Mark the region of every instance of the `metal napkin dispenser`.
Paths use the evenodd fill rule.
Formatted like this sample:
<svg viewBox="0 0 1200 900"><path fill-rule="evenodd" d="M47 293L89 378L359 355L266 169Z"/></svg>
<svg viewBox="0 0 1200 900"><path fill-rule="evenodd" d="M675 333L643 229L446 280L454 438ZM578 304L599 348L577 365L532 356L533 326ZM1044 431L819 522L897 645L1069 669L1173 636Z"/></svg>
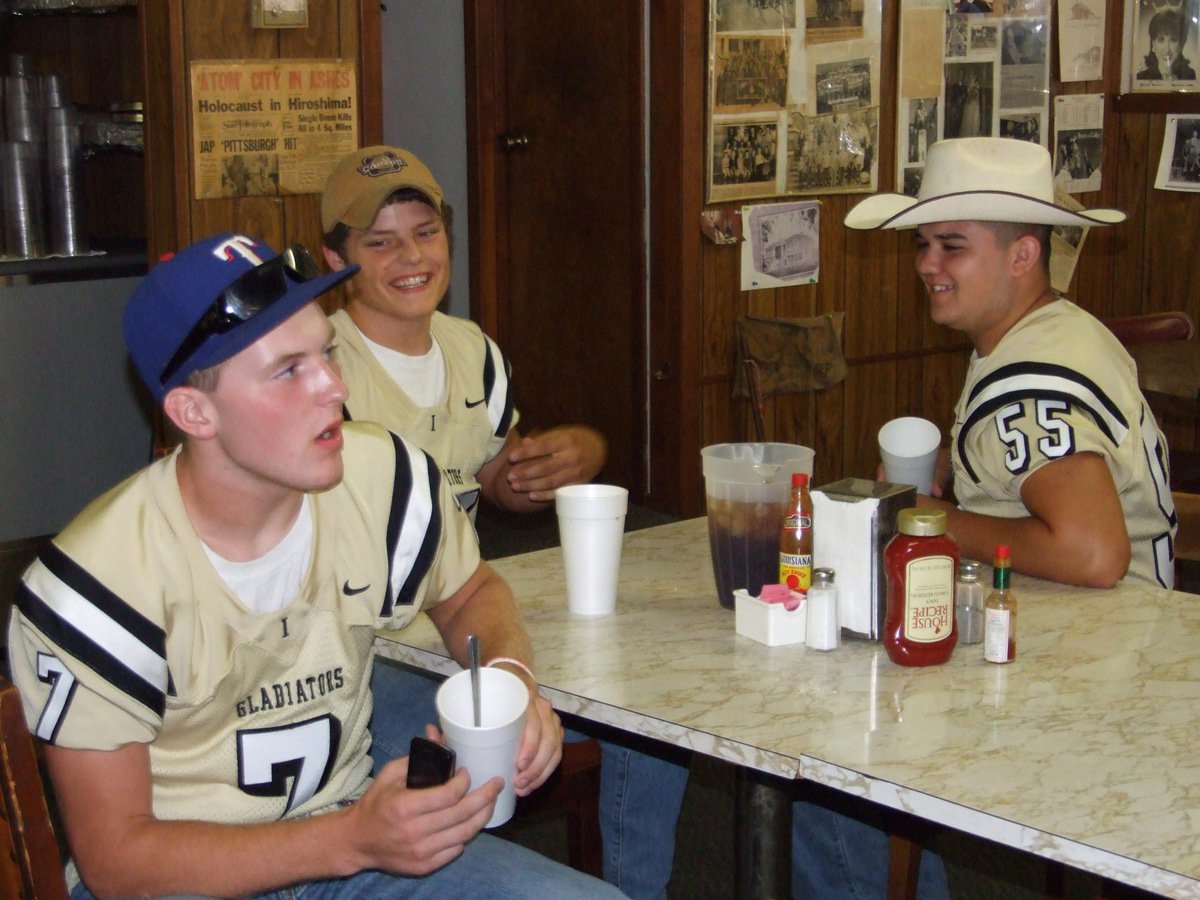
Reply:
<svg viewBox="0 0 1200 900"><path fill-rule="evenodd" d="M883 556L886 545L895 534L899 511L916 505L916 487L857 478L848 478L813 489L813 565L835 569L838 589L838 616L843 635L873 640L882 639L887 599L887 582Z"/></svg>

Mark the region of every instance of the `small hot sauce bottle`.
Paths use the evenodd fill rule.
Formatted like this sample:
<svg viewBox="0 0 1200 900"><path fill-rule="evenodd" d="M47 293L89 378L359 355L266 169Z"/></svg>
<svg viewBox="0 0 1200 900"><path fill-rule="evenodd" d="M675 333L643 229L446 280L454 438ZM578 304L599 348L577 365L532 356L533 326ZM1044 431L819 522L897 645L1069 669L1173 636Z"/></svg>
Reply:
<svg viewBox="0 0 1200 900"><path fill-rule="evenodd" d="M883 641L889 658L899 665L918 666L941 664L949 659L958 639L954 617L955 579L959 561L957 544L947 534L947 513L940 509L911 508L899 511L898 532L889 542L884 552L888 589Z"/></svg>
<svg viewBox="0 0 1200 900"><path fill-rule="evenodd" d="M793 473L791 480L791 494L784 515L781 531L779 553L779 583L785 585L791 590L806 594L812 582L813 523L812 514L813 506L806 473Z"/></svg>
<svg viewBox="0 0 1200 900"><path fill-rule="evenodd" d="M993 590L985 602L984 631L984 659L990 662L1002 664L1014 661L1016 654L1017 613L1017 599L1009 589L1011 569L1010 549L1008 545L998 545L995 550L993 577Z"/></svg>

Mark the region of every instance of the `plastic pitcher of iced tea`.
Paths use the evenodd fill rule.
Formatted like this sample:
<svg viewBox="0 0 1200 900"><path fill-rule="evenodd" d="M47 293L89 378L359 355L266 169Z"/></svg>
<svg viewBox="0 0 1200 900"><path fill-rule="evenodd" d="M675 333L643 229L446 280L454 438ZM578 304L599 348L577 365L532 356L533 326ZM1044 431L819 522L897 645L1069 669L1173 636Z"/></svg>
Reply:
<svg viewBox="0 0 1200 900"><path fill-rule="evenodd" d="M733 591L740 588L757 597L764 585L778 581L779 534L790 491L791 476L795 471L812 475L814 450L800 445L764 442L715 444L702 449L709 537L718 597L722 607L734 609Z"/></svg>

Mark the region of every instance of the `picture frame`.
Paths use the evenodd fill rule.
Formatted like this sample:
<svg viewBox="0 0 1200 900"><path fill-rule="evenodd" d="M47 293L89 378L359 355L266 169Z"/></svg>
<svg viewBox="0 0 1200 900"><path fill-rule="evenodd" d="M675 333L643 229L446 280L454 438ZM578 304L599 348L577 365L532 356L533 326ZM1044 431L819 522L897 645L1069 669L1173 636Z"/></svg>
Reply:
<svg viewBox="0 0 1200 900"><path fill-rule="evenodd" d="M1128 93L1200 93L1200 78L1197 73L1200 66L1200 0L1126 0L1123 52L1122 86Z"/></svg>

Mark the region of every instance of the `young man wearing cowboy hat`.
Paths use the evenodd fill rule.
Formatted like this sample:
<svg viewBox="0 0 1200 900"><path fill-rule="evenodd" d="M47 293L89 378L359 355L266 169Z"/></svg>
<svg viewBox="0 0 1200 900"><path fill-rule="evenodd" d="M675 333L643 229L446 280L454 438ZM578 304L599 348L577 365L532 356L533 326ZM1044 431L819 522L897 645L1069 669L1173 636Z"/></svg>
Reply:
<svg viewBox="0 0 1200 900"><path fill-rule="evenodd" d="M1083 586L1110 587L1125 576L1159 587L1173 586L1173 542L1176 518L1169 488L1166 443L1138 386L1136 368L1122 346L1101 322L1051 289L1048 269L1049 235L1052 225L1098 226L1121 222L1125 214L1109 209L1073 212L1054 204L1049 154L1037 144L996 138L946 140L932 147L918 199L893 194L870 197L851 210L844 223L852 229L916 228L916 270L925 287L934 321L969 335L975 349L956 413L947 460L942 460L932 497L918 497L919 505L946 508L951 531L965 556L989 560L996 544L1011 544L1015 569L1040 577ZM957 505L946 500L952 486Z"/></svg>
<svg viewBox="0 0 1200 900"><path fill-rule="evenodd" d="M918 496L918 505L944 508L963 556L988 561L998 543L1011 544L1014 567L1038 577L1106 588L1126 576L1161 588L1172 586L1175 515L1168 483L1166 444L1138 387L1135 365L1103 323L1051 290L1047 263L1052 225L1097 226L1121 222L1125 214L1115 210L1069 211L1054 204L1050 155L1037 144L1001 138L961 138L933 144L917 199L895 193L870 197L850 211L844 223L854 229L916 228L916 270L926 290L933 320L968 335L975 346L947 451L941 457L931 497ZM884 897L887 885L888 835L876 808L851 799L815 797L796 803L793 810L793 896ZM918 895L924 900L948 895L943 861L927 849L922 854Z"/></svg>

